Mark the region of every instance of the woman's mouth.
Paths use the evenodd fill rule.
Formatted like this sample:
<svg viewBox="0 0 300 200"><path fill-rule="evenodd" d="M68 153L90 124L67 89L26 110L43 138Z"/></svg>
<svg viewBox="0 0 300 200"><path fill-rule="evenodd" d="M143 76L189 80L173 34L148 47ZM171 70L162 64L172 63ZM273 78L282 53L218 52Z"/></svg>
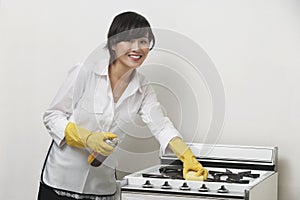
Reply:
<svg viewBox="0 0 300 200"><path fill-rule="evenodd" d="M127 55L132 59L136 61L140 59L141 57L142 59L142 55L132 54Z"/></svg>

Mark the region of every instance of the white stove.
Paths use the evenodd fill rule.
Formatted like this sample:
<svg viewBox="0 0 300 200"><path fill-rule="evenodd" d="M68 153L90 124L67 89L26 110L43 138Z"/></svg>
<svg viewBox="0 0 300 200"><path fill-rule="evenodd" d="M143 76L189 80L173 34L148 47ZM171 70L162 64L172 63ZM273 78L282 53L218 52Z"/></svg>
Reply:
<svg viewBox="0 0 300 200"><path fill-rule="evenodd" d="M189 145L199 161L208 169L209 175L207 181L187 181L182 178L182 163L178 160L174 154L165 155L161 157L161 164L125 176L121 183L121 200L153 200L157 199L174 200L187 199L191 200L196 199L221 199L225 200L234 199L257 200L277 200L277 184L278 180L277 165L277 147L253 147L225 145L207 145L192 143Z"/></svg>

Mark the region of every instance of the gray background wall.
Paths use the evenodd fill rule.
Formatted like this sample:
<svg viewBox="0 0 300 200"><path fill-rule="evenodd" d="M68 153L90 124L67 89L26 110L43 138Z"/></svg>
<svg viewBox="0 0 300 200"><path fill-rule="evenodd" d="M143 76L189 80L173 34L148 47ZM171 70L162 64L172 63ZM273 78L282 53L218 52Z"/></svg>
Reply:
<svg viewBox="0 0 300 200"><path fill-rule="evenodd" d="M0 116L1 133L0 146L0 199L35 199L37 192L41 167L51 139L46 133L41 120L42 115L65 77L68 69L75 63L83 60L98 44L103 42L110 22L115 14L125 10L134 10L146 16L154 27L172 30L184 34L202 46L215 64L223 80L226 96L226 119L223 132L218 143L227 144L273 146L279 146L279 192L280 200L296 200L300 189L299 178L300 161L295 157L299 150L300 110L300 54L300 2L295 0L247 0L205 1L192 0L188 1L170 0L160 1L156 0L140 2L129 0L116 1L84 0L45 1L31 0L25 1L17 0L0 0L0 89L1 93L0 104L1 109ZM153 164L159 160L153 158Z"/></svg>

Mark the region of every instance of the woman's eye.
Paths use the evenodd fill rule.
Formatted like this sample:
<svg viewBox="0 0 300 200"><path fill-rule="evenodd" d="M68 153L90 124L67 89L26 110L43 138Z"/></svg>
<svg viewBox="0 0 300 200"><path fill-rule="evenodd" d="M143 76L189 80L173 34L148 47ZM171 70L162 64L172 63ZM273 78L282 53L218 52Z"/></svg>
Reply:
<svg viewBox="0 0 300 200"><path fill-rule="evenodd" d="M140 44L145 45L149 44L149 41L147 40L142 40L141 39Z"/></svg>
<svg viewBox="0 0 300 200"><path fill-rule="evenodd" d="M145 40L141 40L143 41L139 41L143 44L147 44L149 42Z"/></svg>

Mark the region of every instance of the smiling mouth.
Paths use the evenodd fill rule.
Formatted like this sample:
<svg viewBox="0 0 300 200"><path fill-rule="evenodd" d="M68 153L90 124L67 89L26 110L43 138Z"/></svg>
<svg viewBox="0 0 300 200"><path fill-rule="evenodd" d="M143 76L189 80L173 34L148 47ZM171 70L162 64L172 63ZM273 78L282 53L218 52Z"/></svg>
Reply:
<svg viewBox="0 0 300 200"><path fill-rule="evenodd" d="M142 58L142 55L137 55L129 54L128 56L131 58L135 60L140 60L138 59Z"/></svg>

